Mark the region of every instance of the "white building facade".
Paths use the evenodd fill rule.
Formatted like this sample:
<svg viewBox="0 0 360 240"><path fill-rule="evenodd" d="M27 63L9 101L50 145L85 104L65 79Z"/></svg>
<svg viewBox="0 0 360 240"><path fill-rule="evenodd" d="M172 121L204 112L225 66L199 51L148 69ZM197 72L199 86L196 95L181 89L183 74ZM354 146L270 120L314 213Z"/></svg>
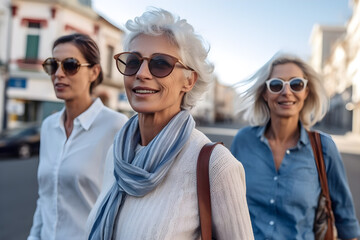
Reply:
<svg viewBox="0 0 360 240"><path fill-rule="evenodd" d="M334 47L334 45L338 40L340 38L344 36L346 32L346 26L327 26L323 25L315 24L312 30L310 39L310 43L312 47L312 52L310 62L312 66L316 71L321 72L327 59L328 59Z"/></svg>
<svg viewBox="0 0 360 240"><path fill-rule="evenodd" d="M321 69L325 80L327 91L331 99L330 119L328 119L333 125L340 124L347 124L352 132L356 133L360 133L360 49L360 9L359 0L352 0L353 14L346 26L345 30L345 34L334 43L328 56L324 61Z"/></svg>
<svg viewBox="0 0 360 240"><path fill-rule="evenodd" d="M101 16L92 9L89 1L65 0L10 0L7 9L10 15L5 25L10 26L9 34L0 34L0 44L6 42L5 47L8 51L8 59L1 50L0 57L6 59L9 66L8 70L6 96L6 111L5 118L10 127L21 124L25 122L40 121L53 112L58 111L63 105L62 101L57 99L49 76L45 74L41 66L42 62L52 54L52 43L60 36L77 32L87 34L96 41L100 49L104 79L103 83L96 88L94 94L101 97L104 103L115 110L128 110L129 108L125 98L122 77L117 71L112 56L122 50L122 40L124 32ZM0 31L7 31L2 29L0 23ZM4 40L5 35L9 37ZM125 104L120 105L123 100ZM123 105L123 109L118 108Z"/></svg>

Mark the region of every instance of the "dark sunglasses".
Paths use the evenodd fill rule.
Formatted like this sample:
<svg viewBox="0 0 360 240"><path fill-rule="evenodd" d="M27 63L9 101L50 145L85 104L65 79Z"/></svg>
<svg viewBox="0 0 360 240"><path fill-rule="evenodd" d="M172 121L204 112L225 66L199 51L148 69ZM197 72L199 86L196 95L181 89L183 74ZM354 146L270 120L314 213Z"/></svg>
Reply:
<svg viewBox="0 0 360 240"><path fill-rule="evenodd" d="M144 60L147 60L149 70L152 75L156 77L161 78L168 76L173 70L176 64L176 63L180 63L183 68L193 71L190 67L188 67L177 58L166 54L162 54L158 53L154 54L149 57L142 57L136 53L128 52L124 52L115 55L114 58L116 61L116 65L120 73L126 76L132 76L136 74L140 68Z"/></svg>
<svg viewBox="0 0 360 240"><path fill-rule="evenodd" d="M293 78L289 81L284 81L280 79L276 78L272 78L272 79L266 81L266 84L267 88L271 93L276 94L280 93L284 88L286 84L289 84L290 88L291 91L296 93L299 92L303 91L306 87L308 80L300 78Z"/></svg>
<svg viewBox="0 0 360 240"><path fill-rule="evenodd" d="M62 69L62 71L66 74L64 75L70 76L75 74L79 71L80 67L86 66L90 66L93 64L87 63L80 64L79 60L78 60L74 58L66 58L61 61L60 61L55 58L47 58L43 63L42 65L44 70L47 74L51 75L55 74L60 65Z"/></svg>

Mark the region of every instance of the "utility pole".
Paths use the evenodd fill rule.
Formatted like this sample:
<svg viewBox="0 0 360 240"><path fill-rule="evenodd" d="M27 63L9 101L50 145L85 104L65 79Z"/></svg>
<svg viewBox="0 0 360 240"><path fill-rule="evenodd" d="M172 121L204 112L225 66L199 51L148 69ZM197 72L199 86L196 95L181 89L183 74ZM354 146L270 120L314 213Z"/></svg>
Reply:
<svg viewBox="0 0 360 240"><path fill-rule="evenodd" d="M6 129L8 120L7 113L7 95L8 83L10 76L10 72L11 54L11 50L12 30L12 20L13 12L14 10L12 5L11 0L8 0L7 4L8 14L8 26L7 33L8 31L6 42L6 52L5 67L5 71L3 83L3 92L2 97L3 95L2 118L2 127L1 125L2 130Z"/></svg>

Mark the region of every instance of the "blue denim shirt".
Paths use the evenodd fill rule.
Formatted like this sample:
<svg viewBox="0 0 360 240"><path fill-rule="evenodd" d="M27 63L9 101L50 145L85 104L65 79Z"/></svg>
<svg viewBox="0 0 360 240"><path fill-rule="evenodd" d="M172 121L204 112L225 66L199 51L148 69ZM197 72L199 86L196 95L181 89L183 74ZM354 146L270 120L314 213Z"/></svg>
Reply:
<svg viewBox="0 0 360 240"><path fill-rule="evenodd" d="M280 167L276 170L271 149L267 140L264 135L265 126L257 127L246 127L239 130L232 143L231 152L244 165L246 176L247 198L254 235L257 240L271 239L282 240L299 239L314 240L313 226L319 194L321 190L311 144L305 129L301 125L300 138L296 146L287 150ZM355 211L342 160L335 144L329 135L321 133L321 138L324 158L328 180L329 189L339 237L343 239L353 238L360 235L360 227L355 215Z"/></svg>

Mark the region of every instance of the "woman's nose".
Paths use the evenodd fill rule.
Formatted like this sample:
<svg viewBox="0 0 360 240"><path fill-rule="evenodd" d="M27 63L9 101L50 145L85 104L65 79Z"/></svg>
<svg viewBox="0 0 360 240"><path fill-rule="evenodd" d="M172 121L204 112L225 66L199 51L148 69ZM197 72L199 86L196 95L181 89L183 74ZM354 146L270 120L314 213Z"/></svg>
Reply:
<svg viewBox="0 0 360 240"><path fill-rule="evenodd" d="M57 77L60 76L65 76L65 73L64 73L60 63L59 64L56 70L54 75Z"/></svg>
<svg viewBox="0 0 360 240"><path fill-rule="evenodd" d="M136 78L143 79L151 79L152 77L152 75L149 69L148 62L149 61L145 60L141 63L141 65L139 69L136 74Z"/></svg>
<svg viewBox="0 0 360 240"><path fill-rule="evenodd" d="M284 87L282 91L282 94L288 94L292 92L290 86L290 84L284 84Z"/></svg>

